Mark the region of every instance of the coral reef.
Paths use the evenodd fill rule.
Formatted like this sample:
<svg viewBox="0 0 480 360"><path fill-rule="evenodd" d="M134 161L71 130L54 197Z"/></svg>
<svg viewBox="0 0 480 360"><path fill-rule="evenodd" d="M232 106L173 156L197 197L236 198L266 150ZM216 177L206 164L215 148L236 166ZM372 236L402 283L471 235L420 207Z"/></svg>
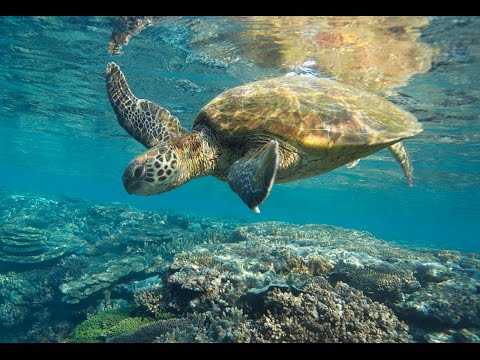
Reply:
<svg viewBox="0 0 480 360"><path fill-rule="evenodd" d="M75 304L95 293L109 287L116 282L127 276L141 272L145 270L144 258L139 256L127 258L116 255L104 255L97 258L89 264L89 268L85 274L68 282L62 284L60 287L61 292L66 295L61 300L70 303Z"/></svg>
<svg viewBox="0 0 480 360"><path fill-rule="evenodd" d="M46 282L42 281L32 286L36 280L40 280L40 277L33 274L29 276L22 276L11 272L9 273L0 275L0 326L13 327L21 325L31 314L36 308L40 308L50 301L53 296L50 289L44 287Z"/></svg>
<svg viewBox="0 0 480 360"><path fill-rule="evenodd" d="M293 287L272 285L261 289L250 291L235 302L237 306L231 304L222 310L214 305L207 311L190 311L183 320L163 321L147 326L130 335L114 338L113 342L287 342L410 342L411 338L407 331L408 327L402 322L386 307L367 298L360 292L340 282L334 288L322 277L318 277L300 290Z"/></svg>
<svg viewBox="0 0 480 360"><path fill-rule="evenodd" d="M220 242L230 225L207 219L192 222L191 228L183 229L176 225L174 216L166 214L139 211L123 204L95 205L76 199L28 194L13 194L3 191L0 195L0 279L0 341L64 341L76 323L89 312L110 308L125 299L133 303L133 293L126 290L118 291L120 285L132 283L155 275L175 253L192 247L196 244ZM5 257L4 245L8 241L12 242L8 262Z"/></svg>
<svg viewBox="0 0 480 360"><path fill-rule="evenodd" d="M20 249L48 243L54 226L68 238L70 233L82 244L79 249L69 245L61 256L40 262L0 262L0 341L9 342L27 341L134 342L338 342L479 342L480 255L447 250L409 248L374 238L370 233L324 225L297 225L277 222L245 223L135 210L122 204L94 205L71 199L14 195L0 196L3 241L17 241ZM41 249L47 253L59 243L58 239ZM58 217L48 213L49 222L42 220L43 212L56 212Z"/></svg>
<svg viewBox="0 0 480 360"><path fill-rule="evenodd" d="M480 323L480 306L478 290L478 282L465 280L461 282L453 280L447 280L440 283L431 283L410 295L401 303L395 306L395 310L405 318L410 320L411 323L428 329L452 329L465 328L476 326Z"/></svg>
<svg viewBox="0 0 480 360"><path fill-rule="evenodd" d="M30 227L26 227L16 224L6 224L0 231L0 261L21 264L39 263L45 261L57 258L65 254L72 253L81 253L84 251L86 242L75 235L66 233L62 231L49 232L42 229Z"/></svg>
<svg viewBox="0 0 480 360"><path fill-rule="evenodd" d="M255 330L251 328L253 322L248 319L241 309L235 307L231 307L220 312L215 310L187 315L189 322L188 326L178 326L172 329L164 328L158 334L154 342L161 343L195 343L218 342L235 343L252 342L251 333Z"/></svg>
<svg viewBox="0 0 480 360"><path fill-rule="evenodd" d="M475 257L460 256L455 252L421 249L408 249L379 240L367 233L320 225L297 225L277 223L258 223L237 227L231 232L226 243L198 246L194 249L177 255L165 274L165 285L156 288L156 304L149 305L175 312L181 316L192 316L199 325L195 327L196 339L191 338L193 329L185 329L170 333L159 332L155 341L241 341L300 341L411 341L405 322L415 327L412 333L417 341L431 341L422 331L430 331L433 321L435 331L441 329L447 332L461 327L473 329L478 318L478 271ZM215 337L212 327L219 326L221 317L225 319L232 309L242 311L242 316L235 316L237 326L248 330L242 332L243 336ZM314 304L327 304L324 318L309 318L307 312L314 313ZM341 304L348 304L353 307L339 312L339 305L334 304L332 299L321 298L320 294L336 294L334 298ZM348 322L339 322L327 332L320 327L328 317ZM340 330L345 327L356 330L347 335ZM312 290L320 284L329 291ZM466 268L460 269L458 263L462 258ZM360 323L369 323L368 327L362 328ZM304 327L317 330L308 333ZM355 319L363 319L359 324L355 323ZM426 305L425 295L431 301Z"/></svg>
<svg viewBox="0 0 480 360"><path fill-rule="evenodd" d="M77 228L74 224L75 213L68 214L68 207L62 200L43 197L35 197L31 198L22 194L14 194L9 196L5 195L0 198L0 210L5 215L0 218L0 267L5 262L9 266L19 266L40 263L73 253L80 254L87 251L87 243L78 234Z"/></svg>
<svg viewBox="0 0 480 360"><path fill-rule="evenodd" d="M154 321L154 318L135 316L134 313L134 309L129 307L104 311L92 316L77 326L73 331L71 335L70 342L75 343L94 343L105 342L108 338L131 333L142 327Z"/></svg>
<svg viewBox="0 0 480 360"><path fill-rule="evenodd" d="M346 284L339 282L333 287L323 278L319 277L304 287L299 294L279 288L275 288L263 296L261 307L263 314L256 322L256 331L252 341L269 342L407 342L411 341L407 325L397 319L394 313L386 307L366 297L359 291L352 288Z"/></svg>
<svg viewBox="0 0 480 360"><path fill-rule="evenodd" d="M226 245L218 245L213 248L198 248L194 251L177 255L169 270L163 290L163 295L157 298L159 307L185 315L191 314L201 326L172 333L157 333L157 341L236 341L268 342L305 341L325 342L340 341L410 341L407 326L396 318L392 311L385 306L371 300L358 291L340 282L334 288L325 280L324 275L328 274L332 266L319 256L314 257L289 246L271 246L256 239L250 243L244 242ZM299 257L298 253L304 253L304 258Z"/></svg>
<svg viewBox="0 0 480 360"><path fill-rule="evenodd" d="M44 269L38 269L33 271L18 273L12 271L0 275L0 342L48 342L57 341L59 335L68 327L64 322L64 317L60 314L55 313L56 298L55 285L58 284L49 271Z"/></svg>
<svg viewBox="0 0 480 360"><path fill-rule="evenodd" d="M330 281L342 281L349 284L354 287L361 290L372 299L386 303L390 305L403 300L403 293L407 292L420 287L412 272L401 270L387 263L379 265L367 266L361 267L350 264L338 264L335 268L335 272L331 274Z"/></svg>
<svg viewBox="0 0 480 360"><path fill-rule="evenodd" d="M141 289L135 292L134 299L139 308L143 311L151 316L155 316L159 314L163 313L160 305L162 301L162 289L160 285L155 285L145 289Z"/></svg>
<svg viewBox="0 0 480 360"><path fill-rule="evenodd" d="M184 332L196 324L189 318L181 319L174 318L172 319L163 320L144 326L137 330L129 334L117 336L108 339L107 342L114 343L152 343L156 341L158 337L171 332L175 333Z"/></svg>
<svg viewBox="0 0 480 360"><path fill-rule="evenodd" d="M449 330L445 332L438 332L422 333L423 337L422 341L432 343L480 343L480 331L477 329L468 329L464 329L456 330Z"/></svg>

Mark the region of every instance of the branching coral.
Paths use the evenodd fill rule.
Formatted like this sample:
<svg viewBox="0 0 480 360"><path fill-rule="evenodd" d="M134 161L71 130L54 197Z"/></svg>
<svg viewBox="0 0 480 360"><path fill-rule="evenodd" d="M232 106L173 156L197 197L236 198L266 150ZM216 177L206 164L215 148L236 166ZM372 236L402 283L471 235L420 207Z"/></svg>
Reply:
<svg viewBox="0 0 480 360"><path fill-rule="evenodd" d="M308 284L301 293L296 294L276 287L263 298L265 313L261 315L257 321L256 331L254 335L254 341L265 342L406 342L411 341L406 324L398 320L391 310L384 306L367 298L360 292L339 281L335 287L331 287L325 279L317 278L315 282Z"/></svg>
<svg viewBox="0 0 480 360"><path fill-rule="evenodd" d="M328 275L332 271L333 267L332 265L320 256L309 256L305 258L296 256L292 257L288 257L286 260L288 266L291 272L316 277L314 276Z"/></svg>
<svg viewBox="0 0 480 360"><path fill-rule="evenodd" d="M153 342L166 343L219 342L250 342L252 330L250 321L241 309L233 307L223 311L211 311L190 314L181 319L169 319L156 322L145 326L130 334L114 337L107 342L126 343L149 343Z"/></svg>
<svg viewBox="0 0 480 360"><path fill-rule="evenodd" d="M167 329L156 338L156 342L225 342L230 343L247 342L251 342L252 323L240 308L232 307L222 311L214 310L201 313L196 313L189 315L190 322L189 326L177 327L174 329Z"/></svg>
<svg viewBox="0 0 480 360"><path fill-rule="evenodd" d="M141 310L148 314L152 316L156 316L162 314L163 312L161 308L162 304L162 289L160 285L156 285L149 288L136 291L134 297L135 302Z"/></svg>
<svg viewBox="0 0 480 360"><path fill-rule="evenodd" d="M116 336L107 340L107 342L118 343L151 343L157 341L157 338L168 333L183 332L187 329L190 329L194 325L191 319L168 319L155 322L144 326L130 334Z"/></svg>
<svg viewBox="0 0 480 360"><path fill-rule="evenodd" d="M208 311L191 311L182 319L167 320L148 325L129 335L115 338L113 342L294 342L411 342L407 326L396 318L392 311L385 306L371 300L358 291L340 282L333 288L324 278L317 277L315 281L308 284L302 289L282 285L272 286L249 292L250 296L244 296L234 305L230 304L223 310L213 305Z"/></svg>

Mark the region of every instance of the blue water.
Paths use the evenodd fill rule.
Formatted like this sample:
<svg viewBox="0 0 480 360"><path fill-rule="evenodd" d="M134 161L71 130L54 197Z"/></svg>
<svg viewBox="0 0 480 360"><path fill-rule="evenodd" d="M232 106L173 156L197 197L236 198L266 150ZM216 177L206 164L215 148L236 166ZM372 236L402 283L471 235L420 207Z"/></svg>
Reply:
<svg viewBox="0 0 480 360"><path fill-rule="evenodd" d="M104 73L108 61L118 62L136 95L159 103L178 117L186 128L190 128L197 111L223 90L255 80L285 74L287 70L277 64L261 64L245 59L220 65L198 56L199 48L192 45L192 34L204 33L204 42L218 45L217 52L237 54L225 39L241 29L242 21L223 18L172 18L144 30L132 38L119 55L110 55L107 50L111 32L116 23L116 18L88 17L1 17L0 22L0 103L0 186L11 192L24 191L84 198L96 203L123 202L143 209L168 210L179 213L254 221L276 220L297 223L321 223L369 231L379 238L404 244L480 252L478 229L480 190L480 18L429 18L418 40L439 50L429 71L412 75L405 86L395 89L404 96L391 96L400 106L416 115L423 124L424 132L414 139L406 141L415 168L415 187L408 187L399 167L385 150L362 160L354 169L341 168L321 176L284 185L275 185L271 195L261 208L261 214L252 213L225 184L212 177L195 180L169 193L145 198L127 195L120 178L131 158L143 151L142 146L129 137L117 123L105 92ZM259 26L268 32L268 23ZM296 28L284 31L302 31Z"/></svg>

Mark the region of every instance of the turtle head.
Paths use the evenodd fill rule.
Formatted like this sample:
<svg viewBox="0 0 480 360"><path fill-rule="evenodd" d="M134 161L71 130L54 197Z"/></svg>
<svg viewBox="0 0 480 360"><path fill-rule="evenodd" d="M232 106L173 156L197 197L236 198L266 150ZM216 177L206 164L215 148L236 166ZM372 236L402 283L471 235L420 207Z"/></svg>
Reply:
<svg viewBox="0 0 480 360"><path fill-rule="evenodd" d="M174 149L165 144L161 144L148 150L131 161L125 170L123 176L123 183L126 190L129 194L144 195L152 195L162 193L173 189L181 185L185 182L180 175L181 173L178 162L178 156Z"/></svg>

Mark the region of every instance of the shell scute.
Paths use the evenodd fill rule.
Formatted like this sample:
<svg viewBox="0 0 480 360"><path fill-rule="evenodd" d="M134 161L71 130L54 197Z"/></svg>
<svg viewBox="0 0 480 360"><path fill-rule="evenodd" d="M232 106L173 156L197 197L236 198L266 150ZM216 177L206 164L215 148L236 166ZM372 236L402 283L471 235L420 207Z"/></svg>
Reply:
<svg viewBox="0 0 480 360"><path fill-rule="evenodd" d="M335 146L356 145L374 146L379 144L393 142L416 135L423 129L415 117L382 97L352 87L333 80L302 76L290 76L258 81L228 90L216 97L201 110L195 124L207 122L220 138L241 137L258 134L264 134L276 137L310 151L321 150Z"/></svg>

